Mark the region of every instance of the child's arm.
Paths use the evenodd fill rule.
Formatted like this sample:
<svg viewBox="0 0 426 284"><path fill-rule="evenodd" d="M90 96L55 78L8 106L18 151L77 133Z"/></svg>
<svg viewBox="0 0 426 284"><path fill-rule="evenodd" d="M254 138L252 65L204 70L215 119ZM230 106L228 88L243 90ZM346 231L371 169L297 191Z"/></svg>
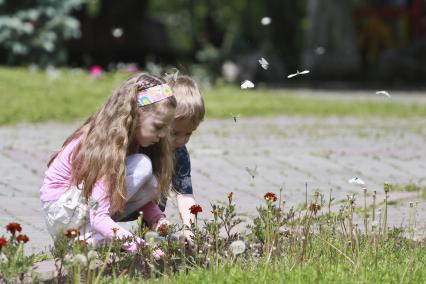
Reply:
<svg viewBox="0 0 426 284"><path fill-rule="evenodd" d="M104 185L102 181L98 181L94 187L91 198L98 203L94 208L90 208L90 223L92 228L103 236L108 240L112 239L114 235L113 228L118 228L118 230L115 234L116 238L121 239L129 237L134 237L134 235L125 229L120 226L111 218L110 213L110 198L105 193ZM136 237L136 242L127 243L122 246L124 250L133 252L137 250L137 243L141 244L141 243L145 242L141 239Z"/></svg>
<svg viewBox="0 0 426 284"><path fill-rule="evenodd" d="M158 205L154 202L151 201L145 205L141 208L139 209L142 211L144 220L148 223L151 228L155 230L157 228L152 228L153 226L156 227L158 226L156 225L161 223L161 220L165 220L166 216L161 210Z"/></svg>
<svg viewBox="0 0 426 284"><path fill-rule="evenodd" d="M191 226L191 222L195 222L195 216L191 214L189 209L191 206L196 204L195 198L193 194L177 194L177 200L178 208L182 221L182 223L190 228Z"/></svg>

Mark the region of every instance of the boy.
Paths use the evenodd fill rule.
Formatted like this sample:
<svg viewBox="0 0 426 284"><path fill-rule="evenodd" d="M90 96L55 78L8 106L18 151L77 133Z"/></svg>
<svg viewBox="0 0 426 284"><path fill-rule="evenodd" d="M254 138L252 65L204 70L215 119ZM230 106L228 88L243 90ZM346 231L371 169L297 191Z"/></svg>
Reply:
<svg viewBox="0 0 426 284"><path fill-rule="evenodd" d="M195 131L204 118L205 112L204 102L196 82L191 78L187 76L178 76L175 80L171 77L166 78L167 84L171 87L177 102L174 120L171 126L171 139L174 157L174 174L172 182L173 189L177 194L177 200L179 213L183 224L190 227L195 218L190 213L189 208L196 203L193 193L191 178L191 172L190 157L185 145L188 143L193 131ZM192 244L191 233L189 230L183 230L183 237L187 240L189 244ZM127 221L136 220L139 214L138 211L126 217L121 221ZM164 211L168 199L162 195L159 205L162 211ZM153 228L158 228L161 224L154 224ZM168 224L167 220L163 219L163 223ZM139 210L144 211L144 206Z"/></svg>
<svg viewBox="0 0 426 284"><path fill-rule="evenodd" d="M178 208L183 224L189 227L191 222L194 222L194 218L190 213L189 208L196 203L193 193L191 178L191 167L189 154L185 145L188 143L193 131L195 131L204 118L205 112L204 102L196 82L191 78L187 76L178 76L175 81L171 78L167 78L166 81L171 87L177 102L176 110L171 132L172 138L172 146L174 153L175 171L172 184L174 190L177 194L177 200ZM163 197L160 203L160 208L164 211L167 199ZM185 238L190 242L190 231L183 232Z"/></svg>

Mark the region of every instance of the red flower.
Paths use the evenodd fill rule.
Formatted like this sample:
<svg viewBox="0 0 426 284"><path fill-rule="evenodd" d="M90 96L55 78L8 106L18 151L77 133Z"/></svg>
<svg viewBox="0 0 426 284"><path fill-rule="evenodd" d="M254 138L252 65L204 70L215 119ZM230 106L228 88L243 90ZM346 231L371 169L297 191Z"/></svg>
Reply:
<svg viewBox="0 0 426 284"><path fill-rule="evenodd" d="M267 201L274 202L278 199L277 198L275 194L271 192L267 192L264 196L264 199Z"/></svg>
<svg viewBox="0 0 426 284"><path fill-rule="evenodd" d="M76 229L68 229L66 233L67 234L65 234L68 239L74 238L79 236L79 231Z"/></svg>
<svg viewBox="0 0 426 284"><path fill-rule="evenodd" d="M113 227L112 230L115 235L119 229L120 228Z"/></svg>
<svg viewBox="0 0 426 284"><path fill-rule="evenodd" d="M311 203L309 207L309 210L313 212L314 212L315 215L321 208L321 205L317 203Z"/></svg>
<svg viewBox="0 0 426 284"><path fill-rule="evenodd" d="M189 209L191 214L193 214L197 216L198 214L198 213L202 212L202 207L200 205L196 204L194 205L192 205Z"/></svg>
<svg viewBox="0 0 426 284"><path fill-rule="evenodd" d="M159 234L159 235L164 237L167 236L168 232L168 225L166 224L161 224L157 229L157 230Z"/></svg>
<svg viewBox="0 0 426 284"><path fill-rule="evenodd" d="M16 239L18 242L27 243L29 241L29 237L28 236L24 234L19 234L21 235L18 235Z"/></svg>
<svg viewBox="0 0 426 284"><path fill-rule="evenodd" d="M8 242L4 237L0 237L0 252L2 248L6 246Z"/></svg>
<svg viewBox="0 0 426 284"><path fill-rule="evenodd" d="M9 223L6 227L7 231L8 231L14 236L16 232L21 232L22 230L22 228L20 224L18 223Z"/></svg>

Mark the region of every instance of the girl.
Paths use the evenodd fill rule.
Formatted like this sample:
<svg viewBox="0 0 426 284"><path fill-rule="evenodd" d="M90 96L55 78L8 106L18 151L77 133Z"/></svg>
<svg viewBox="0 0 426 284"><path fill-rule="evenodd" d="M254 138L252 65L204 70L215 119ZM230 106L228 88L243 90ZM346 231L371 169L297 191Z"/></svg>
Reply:
<svg viewBox="0 0 426 284"><path fill-rule="evenodd" d="M168 136L168 127L174 116L176 101L169 86L162 80L147 74L140 74L131 78L112 94L98 112L91 116L85 123L66 139L61 149L49 161L43 184L40 190L42 204L48 229L52 236L71 228L80 228L80 237L95 245L104 240L110 240L114 235L121 239L133 235L115 222L144 205L144 217L154 229L167 221L155 201L168 190L171 179L173 165ZM123 249L134 252L143 240L136 238L134 242L124 244Z"/></svg>

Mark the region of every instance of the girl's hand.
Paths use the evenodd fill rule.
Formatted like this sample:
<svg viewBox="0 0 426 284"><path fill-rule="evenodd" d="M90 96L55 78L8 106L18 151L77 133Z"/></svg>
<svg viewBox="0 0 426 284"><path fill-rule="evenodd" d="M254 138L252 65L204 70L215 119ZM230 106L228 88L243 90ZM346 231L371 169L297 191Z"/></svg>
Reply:
<svg viewBox="0 0 426 284"><path fill-rule="evenodd" d="M153 223L151 227L154 231L158 231L159 228L163 226L167 227L171 224L170 223L165 217L161 217L157 222Z"/></svg>
<svg viewBox="0 0 426 284"><path fill-rule="evenodd" d="M158 249L154 249L152 253L155 260L157 261L161 260L164 256L165 255L163 251L161 249L157 248Z"/></svg>

